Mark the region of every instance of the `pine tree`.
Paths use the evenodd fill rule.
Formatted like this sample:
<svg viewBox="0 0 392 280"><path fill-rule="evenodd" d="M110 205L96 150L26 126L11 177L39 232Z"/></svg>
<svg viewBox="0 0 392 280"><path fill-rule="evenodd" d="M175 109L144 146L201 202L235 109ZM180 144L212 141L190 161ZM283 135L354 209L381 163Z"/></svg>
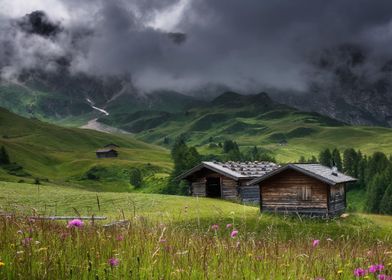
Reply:
<svg viewBox="0 0 392 280"><path fill-rule="evenodd" d="M367 194L367 201L366 205L369 212L374 213L380 213L380 206L381 202L392 179L392 166L391 166L382 172L376 174L370 181L368 185Z"/></svg>
<svg viewBox="0 0 392 280"><path fill-rule="evenodd" d="M391 215L392 213L392 184L389 184L381 200L380 207L380 213L385 214Z"/></svg>
<svg viewBox="0 0 392 280"><path fill-rule="evenodd" d="M333 164L339 169L337 170L342 171L342 161L341 156L339 150L335 148L332 152L332 155L331 153Z"/></svg>
<svg viewBox="0 0 392 280"><path fill-rule="evenodd" d="M320 164L327 166L332 167L332 156L331 152L328 148L323 151L320 152L319 156L319 160Z"/></svg>
<svg viewBox="0 0 392 280"><path fill-rule="evenodd" d="M135 188L139 188L141 187L143 183L143 179L142 174L140 170L141 169L136 168L132 168L130 171L130 182Z"/></svg>
<svg viewBox="0 0 392 280"><path fill-rule="evenodd" d="M10 164L10 161L9 156L4 146L3 145L0 149L0 165L3 165Z"/></svg>
<svg viewBox="0 0 392 280"><path fill-rule="evenodd" d="M356 167L357 158L357 154L355 150L351 148L349 149L344 150L343 155L343 171L347 174L351 176L357 177L357 172L358 174Z"/></svg>
<svg viewBox="0 0 392 280"><path fill-rule="evenodd" d="M180 136L180 137L176 139L175 143L172 148L171 153L173 160L174 164L174 168L170 176L168 184L166 190L167 193L172 194L187 194L187 188L185 184L181 184L176 178L184 172L199 164L201 160L201 156L197 152L196 148L192 147L189 148L186 144L184 138Z"/></svg>

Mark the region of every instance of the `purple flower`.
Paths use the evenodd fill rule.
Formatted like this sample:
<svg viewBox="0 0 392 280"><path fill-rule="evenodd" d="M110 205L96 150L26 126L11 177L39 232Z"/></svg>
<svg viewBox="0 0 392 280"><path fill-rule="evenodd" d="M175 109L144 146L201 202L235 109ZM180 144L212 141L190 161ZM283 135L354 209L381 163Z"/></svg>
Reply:
<svg viewBox="0 0 392 280"><path fill-rule="evenodd" d="M235 238L238 234L238 230L236 230L234 229L231 233L231 235L230 233L231 238Z"/></svg>
<svg viewBox="0 0 392 280"><path fill-rule="evenodd" d="M365 275L367 272L368 271L361 268L358 268L354 270L354 276L359 277L365 276Z"/></svg>
<svg viewBox="0 0 392 280"><path fill-rule="evenodd" d="M376 264L377 270L377 271L381 272L384 268L384 265L380 264L378 264L377 266Z"/></svg>
<svg viewBox="0 0 392 280"><path fill-rule="evenodd" d="M378 265L372 265L370 266L368 271L370 272L368 273L373 273L380 272L384 269L384 265L380 264L376 264Z"/></svg>
<svg viewBox="0 0 392 280"><path fill-rule="evenodd" d="M70 228L80 228L84 226L84 224L82 220L78 219L74 219L70 221L69 220L67 227Z"/></svg>
<svg viewBox="0 0 392 280"><path fill-rule="evenodd" d="M232 227L233 225L229 223L229 224L226 225L227 230L228 229Z"/></svg>
<svg viewBox="0 0 392 280"><path fill-rule="evenodd" d="M108 260L108 264L112 267L115 267L119 265L120 261L119 259L115 258L111 258Z"/></svg>
<svg viewBox="0 0 392 280"><path fill-rule="evenodd" d="M219 229L219 225L217 224L213 224L211 227L211 229L217 231Z"/></svg>
<svg viewBox="0 0 392 280"><path fill-rule="evenodd" d="M388 276L384 274L381 274L377 276L377 279L380 280L388 280L391 278L389 277Z"/></svg>
<svg viewBox="0 0 392 280"><path fill-rule="evenodd" d="M377 269L376 265L371 265L368 270L370 274L371 273L375 273L377 270Z"/></svg>
<svg viewBox="0 0 392 280"><path fill-rule="evenodd" d="M319 245L320 241L321 240L316 240L318 239L314 240L313 241L312 246L315 247L317 247Z"/></svg>

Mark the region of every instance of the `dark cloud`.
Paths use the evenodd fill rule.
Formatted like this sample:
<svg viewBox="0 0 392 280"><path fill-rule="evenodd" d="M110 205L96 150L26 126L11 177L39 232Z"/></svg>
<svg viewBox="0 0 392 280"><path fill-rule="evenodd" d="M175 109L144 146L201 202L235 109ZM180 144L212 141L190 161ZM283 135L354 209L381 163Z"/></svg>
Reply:
<svg viewBox="0 0 392 280"><path fill-rule="evenodd" d="M366 73L378 69L392 55L390 45L392 41L392 3L388 0L373 1L369 0L313 0L249 1L227 0L137 0L133 1L117 0L113 1L93 0L82 1L62 0L62 4L70 15L68 20L61 22L63 29L58 29L57 19L50 19L38 14L38 21L31 21L31 15L27 17L34 34L39 36L26 37L10 26L0 29L0 39L3 45L12 45L14 61L7 62L7 73L14 73L26 67L42 67L52 71L55 67L53 61L64 61L59 58L67 57L67 63L73 73L81 72L98 75L130 74L137 87L147 91L159 88L173 88L179 90L190 90L205 85L223 85L245 92L255 91L265 88L292 89L298 91L307 91L311 79L320 77L319 73L326 73L337 67L323 68L317 63L337 63L340 53L335 59L329 53L344 45L358 46L366 57L362 63L352 67ZM159 16L162 22L173 21L173 16L177 17L169 30L153 24ZM181 14L170 13L177 5L184 5ZM50 18L50 8L45 11ZM31 56L24 62L22 57Z"/></svg>
<svg viewBox="0 0 392 280"><path fill-rule="evenodd" d="M41 11L35 11L29 14L28 14L20 20L17 23L23 31L27 33L40 35L46 37L56 36L61 30L61 27L59 23L55 23L51 21L48 17L45 12Z"/></svg>

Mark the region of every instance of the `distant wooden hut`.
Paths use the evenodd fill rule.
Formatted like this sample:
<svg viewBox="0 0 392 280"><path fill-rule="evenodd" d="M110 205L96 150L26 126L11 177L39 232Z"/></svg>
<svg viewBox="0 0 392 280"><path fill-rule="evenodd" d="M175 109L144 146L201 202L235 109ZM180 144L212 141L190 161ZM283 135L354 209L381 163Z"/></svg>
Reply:
<svg viewBox="0 0 392 280"><path fill-rule="evenodd" d="M190 194L196 196L218 198L237 201L258 203L260 198L259 193L258 185L248 186L247 182L259 177L280 167L274 163L270 162L203 162L178 177L177 179L188 181Z"/></svg>
<svg viewBox="0 0 392 280"><path fill-rule="evenodd" d="M113 158L118 157L118 152L114 149L110 148L108 149L98 149L96 152L96 157L99 158Z"/></svg>
<svg viewBox="0 0 392 280"><path fill-rule="evenodd" d="M343 213L347 205L346 198L346 184L357 180L338 171L335 168L331 168L318 164L288 164L247 183L250 186L258 185L260 189L260 207L261 211L284 213L297 213L302 215L319 216L334 216Z"/></svg>

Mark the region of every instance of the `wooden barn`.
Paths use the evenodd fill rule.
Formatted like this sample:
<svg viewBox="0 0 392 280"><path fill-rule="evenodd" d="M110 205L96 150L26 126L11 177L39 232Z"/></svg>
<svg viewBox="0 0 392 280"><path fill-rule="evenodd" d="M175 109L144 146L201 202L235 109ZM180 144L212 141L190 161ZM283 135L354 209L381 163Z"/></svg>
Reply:
<svg viewBox="0 0 392 280"><path fill-rule="evenodd" d="M247 183L250 186L258 185L260 189L260 207L261 211L314 216L321 216L326 217L341 214L346 209L346 183L355 182L356 179L339 172L335 168L331 168L318 164L288 164Z"/></svg>
<svg viewBox="0 0 392 280"><path fill-rule="evenodd" d="M202 162L202 163L181 175L176 179L185 180L189 183L189 190L191 195L196 196L218 198L246 202L258 203L260 198L258 185L249 186L246 184L250 181L276 169L279 167L275 163L269 162Z"/></svg>
<svg viewBox="0 0 392 280"><path fill-rule="evenodd" d="M99 158L113 158L118 157L118 152L114 149L108 148L110 149L98 149L96 152L96 157Z"/></svg>

